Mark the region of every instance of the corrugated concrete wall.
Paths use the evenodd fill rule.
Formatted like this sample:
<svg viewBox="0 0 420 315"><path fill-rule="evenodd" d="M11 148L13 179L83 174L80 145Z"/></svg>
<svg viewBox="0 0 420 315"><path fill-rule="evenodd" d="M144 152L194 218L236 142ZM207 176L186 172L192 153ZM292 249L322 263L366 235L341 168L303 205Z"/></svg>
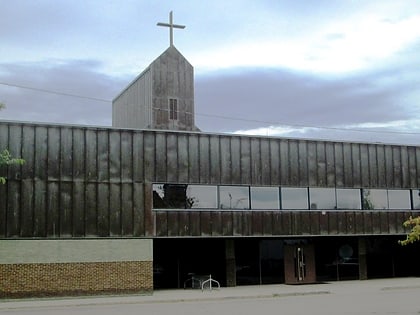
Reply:
<svg viewBox="0 0 420 315"><path fill-rule="evenodd" d="M114 127L137 128L149 128L152 124L152 72L150 66L138 77L119 95L113 100L112 111L112 123Z"/></svg>
<svg viewBox="0 0 420 315"><path fill-rule="evenodd" d="M8 185L0 185L0 237L80 237L89 236L112 237L182 236L303 235L374 234L403 233L400 223L412 212L395 211L381 212L364 211L352 212L329 212L325 215L319 212L255 211L152 212L152 182L292 186L395 188L418 188L420 184L420 147L356 143L347 143L179 132L121 130L117 129L58 126L2 122L0 126L0 147L8 147L15 156L20 156L26 160L25 165L10 167L7 171Z"/></svg>

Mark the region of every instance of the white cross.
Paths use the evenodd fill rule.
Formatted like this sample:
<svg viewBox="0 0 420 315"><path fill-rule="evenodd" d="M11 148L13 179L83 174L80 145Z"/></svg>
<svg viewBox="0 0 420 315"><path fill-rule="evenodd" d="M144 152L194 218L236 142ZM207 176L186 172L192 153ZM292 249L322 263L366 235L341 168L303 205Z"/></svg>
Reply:
<svg viewBox="0 0 420 315"><path fill-rule="evenodd" d="M158 27L159 26L169 27L170 29L170 46L173 46L173 29L175 28L184 29L185 27L186 26L182 25L173 24L173 13L174 12L170 11L169 18L169 23L157 23Z"/></svg>

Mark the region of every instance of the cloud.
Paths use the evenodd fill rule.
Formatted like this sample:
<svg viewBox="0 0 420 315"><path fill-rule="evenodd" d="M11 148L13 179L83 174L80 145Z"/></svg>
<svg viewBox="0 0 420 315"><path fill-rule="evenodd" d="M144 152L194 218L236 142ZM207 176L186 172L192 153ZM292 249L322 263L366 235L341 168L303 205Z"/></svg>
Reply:
<svg viewBox="0 0 420 315"><path fill-rule="evenodd" d="M1 100L8 107L0 113L1 119L78 124L111 125L111 117L112 99L122 88L127 81L126 78L110 77L98 71L101 66L99 62L88 60L60 61L56 60L36 63L16 64L0 64L0 83Z"/></svg>
<svg viewBox="0 0 420 315"><path fill-rule="evenodd" d="M217 131L247 134L311 137L316 136L331 139L359 140L398 141L403 135L398 133L384 134L384 132L399 130L418 133L409 135L409 142L413 143L420 132L420 128L414 128L417 117L412 115L412 111L402 101L413 82L402 80L398 76L391 86L387 80L379 84L380 79L388 76L394 69L381 72L332 80L328 80L284 70L270 69L236 69L236 71L219 72L215 75L198 76L196 80L196 124L204 131Z"/></svg>

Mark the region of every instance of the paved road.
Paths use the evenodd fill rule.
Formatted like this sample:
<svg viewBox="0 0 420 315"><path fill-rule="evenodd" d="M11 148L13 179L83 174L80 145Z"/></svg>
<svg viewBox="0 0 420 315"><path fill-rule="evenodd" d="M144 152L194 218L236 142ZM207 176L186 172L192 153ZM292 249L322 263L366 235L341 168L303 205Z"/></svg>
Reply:
<svg viewBox="0 0 420 315"><path fill-rule="evenodd" d="M355 281L338 282L308 286L283 286L241 287L233 289L222 288L219 292L203 292L195 290L178 290L162 292L156 292L153 297L111 297L58 300L35 300L0 302L0 314L10 315L20 314L41 315L68 315L72 314L83 315L95 314L106 315L122 314L127 315L136 314L159 315L168 314L197 315L207 315L214 314L221 315L304 314L318 315L333 314L420 314L420 278L411 278L407 279Z"/></svg>

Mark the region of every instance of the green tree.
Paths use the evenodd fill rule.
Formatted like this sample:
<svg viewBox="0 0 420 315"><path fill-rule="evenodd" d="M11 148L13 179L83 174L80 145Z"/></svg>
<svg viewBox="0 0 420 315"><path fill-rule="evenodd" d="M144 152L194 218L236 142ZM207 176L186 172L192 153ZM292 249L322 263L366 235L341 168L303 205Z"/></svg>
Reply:
<svg viewBox="0 0 420 315"><path fill-rule="evenodd" d="M4 149L4 150L0 152L0 169L2 166L13 165L20 165L24 163L24 160L19 158L14 158L7 149ZM0 176L0 184L5 184L6 182L6 177L2 176ZM0 110L5 108L5 107L4 103L1 103L0 101Z"/></svg>
<svg viewBox="0 0 420 315"><path fill-rule="evenodd" d="M412 217L411 217L403 223L404 227L412 227L411 231L408 234L406 239L398 242L402 245L406 245L411 244L420 240L420 216L414 218Z"/></svg>

